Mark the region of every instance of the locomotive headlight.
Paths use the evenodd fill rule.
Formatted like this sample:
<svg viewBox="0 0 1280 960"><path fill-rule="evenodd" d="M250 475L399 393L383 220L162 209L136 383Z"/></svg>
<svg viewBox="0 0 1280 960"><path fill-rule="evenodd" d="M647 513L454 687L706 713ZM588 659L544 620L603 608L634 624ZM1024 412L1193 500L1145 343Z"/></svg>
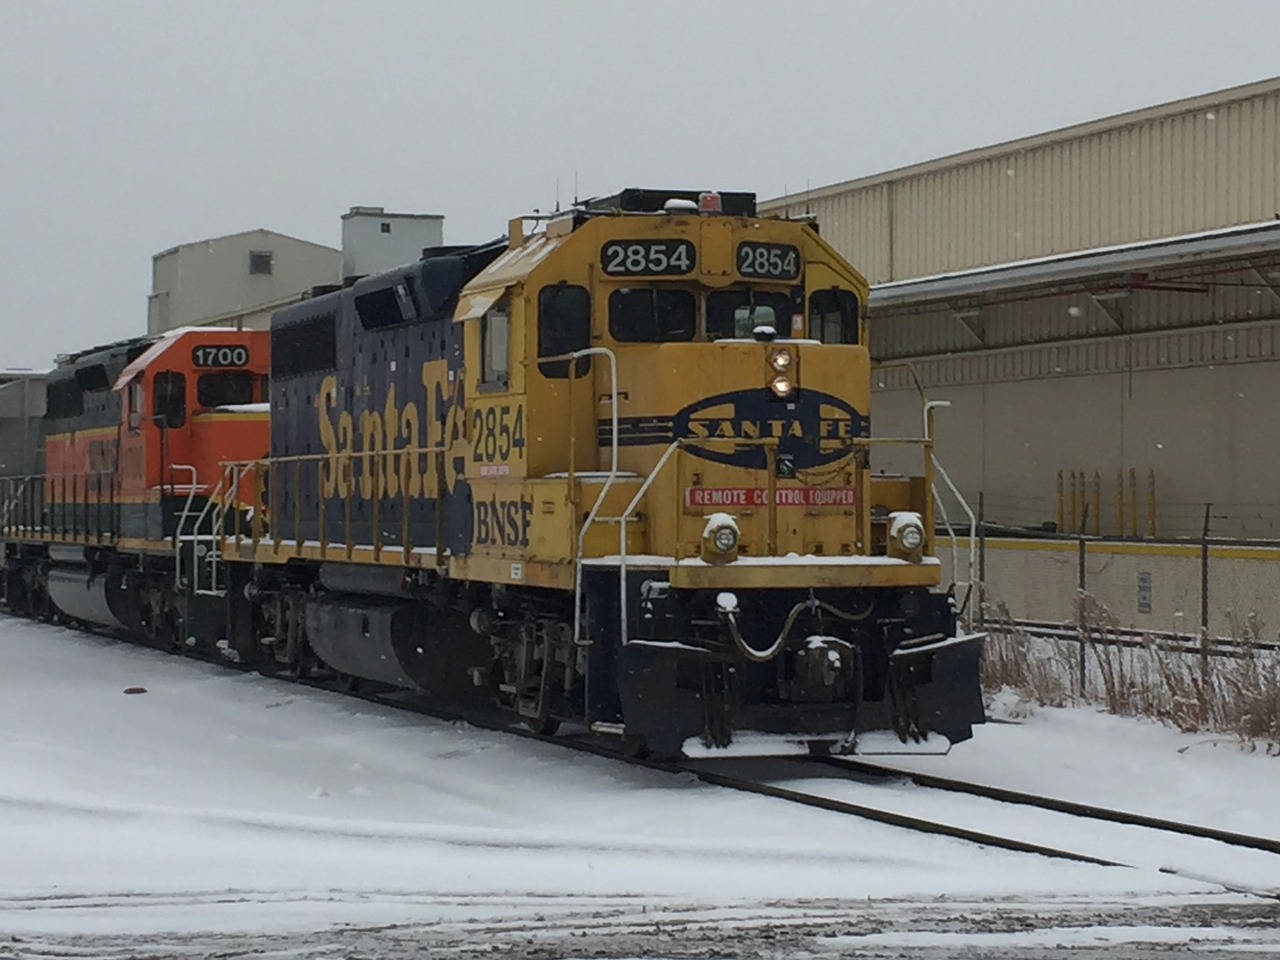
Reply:
<svg viewBox="0 0 1280 960"><path fill-rule="evenodd" d="M770 363L773 368L780 373L784 373L791 368L793 360L791 353L787 350L781 349L775 351L770 358Z"/></svg>
<svg viewBox="0 0 1280 960"><path fill-rule="evenodd" d="M789 397L794 392L794 385L791 379L783 375L779 375L771 381L770 386L775 395L781 398Z"/></svg>
<svg viewBox="0 0 1280 960"><path fill-rule="evenodd" d="M889 514L888 541L889 552L891 556L916 562L921 561L925 539L925 531L921 515L912 511L896 511Z"/></svg>
<svg viewBox="0 0 1280 960"><path fill-rule="evenodd" d="M903 546L909 550L915 550L920 548L923 543L923 531L919 526L911 525L907 525L900 531L899 538Z"/></svg>
<svg viewBox="0 0 1280 960"><path fill-rule="evenodd" d="M708 562L717 563L731 562L737 559L740 540L740 532L736 521L733 516L725 513L715 513L708 516L702 538L702 558Z"/></svg>
<svg viewBox="0 0 1280 960"><path fill-rule="evenodd" d="M738 546L738 533L733 527L727 526L720 526L714 533L712 538L714 544L717 549L724 553L732 552Z"/></svg>

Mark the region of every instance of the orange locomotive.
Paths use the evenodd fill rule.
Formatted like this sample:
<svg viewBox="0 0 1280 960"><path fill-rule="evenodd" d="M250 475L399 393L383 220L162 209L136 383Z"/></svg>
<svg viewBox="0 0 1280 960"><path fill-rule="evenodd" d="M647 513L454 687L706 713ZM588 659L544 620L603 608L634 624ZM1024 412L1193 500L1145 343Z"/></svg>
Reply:
<svg viewBox="0 0 1280 960"><path fill-rule="evenodd" d="M261 456L269 449L269 416L265 403L270 364L270 334L215 328L187 328L154 338L128 341L77 354L51 374L44 422L46 474L7 482L6 515L0 518L11 555L6 564L6 594L11 609L42 617L56 610L75 620L123 627L156 643L180 641L178 626L187 614L175 586L176 541L185 518L198 514L223 475L222 461Z"/></svg>

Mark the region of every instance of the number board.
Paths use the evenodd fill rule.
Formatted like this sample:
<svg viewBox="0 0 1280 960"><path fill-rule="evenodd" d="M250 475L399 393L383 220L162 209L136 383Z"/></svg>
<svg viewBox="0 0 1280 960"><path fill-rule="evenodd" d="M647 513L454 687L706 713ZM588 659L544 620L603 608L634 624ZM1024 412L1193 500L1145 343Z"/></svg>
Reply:
<svg viewBox="0 0 1280 960"><path fill-rule="evenodd" d="M619 240L605 243L600 251L604 273L615 276L663 275L670 276L692 273L696 265L696 252L693 242L686 240Z"/></svg>
<svg viewBox="0 0 1280 960"><path fill-rule="evenodd" d="M193 365L197 367L209 367L228 368L248 366L250 358L249 348L242 345L206 345L193 347L192 356Z"/></svg>
<svg viewBox="0 0 1280 960"><path fill-rule="evenodd" d="M737 246L737 261L738 271L742 276L786 280L796 280L800 275L800 253L797 247L786 244L743 242Z"/></svg>

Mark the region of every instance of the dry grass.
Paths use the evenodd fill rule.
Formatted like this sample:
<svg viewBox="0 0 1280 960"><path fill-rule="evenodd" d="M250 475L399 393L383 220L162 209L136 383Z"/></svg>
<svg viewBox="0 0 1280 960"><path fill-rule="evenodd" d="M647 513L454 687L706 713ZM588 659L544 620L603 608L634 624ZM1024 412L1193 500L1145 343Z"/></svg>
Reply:
<svg viewBox="0 0 1280 960"><path fill-rule="evenodd" d="M1153 717L1186 732L1209 732L1234 735L1252 747L1280 753L1280 652L1264 647L1277 641L1265 635L1264 626L1255 615L1232 621L1232 636L1225 647L1230 655L1214 654L1196 637L1177 639L1149 636L1136 640L1121 633L1115 615L1084 591L1076 597L1076 620L1057 638L1032 637L1016 625L1003 603L985 605L987 631L983 681L989 693L1008 687L1027 700L1046 707L1083 703L1096 704L1117 715Z"/></svg>

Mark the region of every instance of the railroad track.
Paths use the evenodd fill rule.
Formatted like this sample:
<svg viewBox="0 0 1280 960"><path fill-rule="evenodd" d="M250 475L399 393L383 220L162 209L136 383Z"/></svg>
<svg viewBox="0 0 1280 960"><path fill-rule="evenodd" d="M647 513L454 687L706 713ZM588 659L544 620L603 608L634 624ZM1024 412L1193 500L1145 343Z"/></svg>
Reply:
<svg viewBox="0 0 1280 960"><path fill-rule="evenodd" d="M841 757L805 757L762 762L745 760L740 766L760 763L766 771L746 778L766 780L781 793L832 799L832 794L858 794L894 780L909 780L930 793L876 795L861 809L847 811L873 819L1011 850L1023 849L1045 855L1114 866L1157 868L1163 873L1215 884L1238 893L1280 901L1280 841L1193 824L892 768L885 764ZM995 833L961 825L967 818L1012 823L1008 833ZM980 804L960 807L938 802L928 794L956 793L979 798ZM1019 830L1055 836L1055 847L1043 847L1011 837ZM935 804L943 810L938 816L922 816L917 809ZM1044 819L1026 816L1027 811L1045 811ZM1122 852L1126 847L1142 855L1126 857ZM843 799L833 799L832 810L844 805ZM916 814L902 813L903 808L917 808ZM826 771L826 777L815 777L816 770ZM1157 855L1159 862L1141 862Z"/></svg>
<svg viewBox="0 0 1280 960"><path fill-rule="evenodd" d="M875 776L906 779L920 786L1024 805L1071 815L1217 841L1226 844L1280 855L1280 840L1255 836L1078 802L1036 795L1004 788L958 780L946 777L898 769L887 765L850 758L813 758L813 762Z"/></svg>
<svg viewBox="0 0 1280 960"><path fill-rule="evenodd" d="M625 756L614 744L586 733L551 735L538 733L513 723L509 715L466 708L452 708L431 704L409 691L352 688L337 681L266 673L263 677L352 697L392 709L406 711L447 722L464 722L475 727L669 773L687 775L707 784L882 823L931 835L942 836L993 848L1103 866L1124 868L1135 866L1120 860L959 825L953 822L886 809L882 806L829 796L760 778L707 769L708 761L658 760ZM1042 809L1071 817L1103 821L1221 843L1280 856L1280 841L1156 818L902 770L851 758L807 757L787 760L807 770L819 768L844 774L834 780L852 779L848 775L872 776L884 781L901 777L930 789L968 794L996 802ZM1254 888L1173 868L1161 868L1164 872L1215 883L1235 892L1280 899L1280 891ZM190 659L217 664L244 672L258 672L252 667L223 658L179 651ZM130 641L113 630L81 630L110 639ZM808 780L807 775L797 775L796 781ZM0 619L19 619L3 614Z"/></svg>

